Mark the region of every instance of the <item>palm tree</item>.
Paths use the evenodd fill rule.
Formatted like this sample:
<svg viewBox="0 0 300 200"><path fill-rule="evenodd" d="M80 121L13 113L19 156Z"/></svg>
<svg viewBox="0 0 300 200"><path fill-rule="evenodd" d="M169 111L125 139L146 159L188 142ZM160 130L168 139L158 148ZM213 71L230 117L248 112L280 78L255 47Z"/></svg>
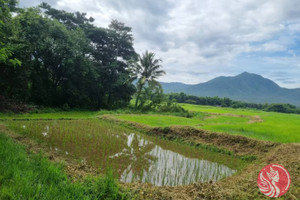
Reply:
<svg viewBox="0 0 300 200"><path fill-rule="evenodd" d="M158 84L160 83L155 80L160 76L161 76L165 74L165 70L161 70L162 66L160 65L161 59L155 59L155 54L151 52L146 51L142 56L142 57L139 55L137 64L136 62L133 69L133 75L134 73L133 79L138 79L137 88L137 96L135 104L135 108L137 108L139 99L142 91L145 85L154 84Z"/></svg>

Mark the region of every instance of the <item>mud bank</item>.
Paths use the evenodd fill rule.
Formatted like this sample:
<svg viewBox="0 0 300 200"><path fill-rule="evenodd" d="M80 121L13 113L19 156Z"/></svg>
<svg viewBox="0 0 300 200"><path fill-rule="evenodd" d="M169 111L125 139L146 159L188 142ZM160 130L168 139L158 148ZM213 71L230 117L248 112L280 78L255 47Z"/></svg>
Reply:
<svg viewBox="0 0 300 200"><path fill-rule="evenodd" d="M153 134L167 138L171 140L175 140L178 139L191 144L191 145L216 148L217 151L220 150L220 153L224 152L225 153L231 152L235 155L242 156L253 155L259 158L271 150L280 145L280 143L271 142L258 140L250 138L243 136L236 135L232 135L225 133L213 132L199 129L187 126L156 127L152 127L145 125L137 123L124 120L118 119L110 115L104 115L99 118L101 119L113 121L127 126L135 129L142 130L148 134L152 135Z"/></svg>

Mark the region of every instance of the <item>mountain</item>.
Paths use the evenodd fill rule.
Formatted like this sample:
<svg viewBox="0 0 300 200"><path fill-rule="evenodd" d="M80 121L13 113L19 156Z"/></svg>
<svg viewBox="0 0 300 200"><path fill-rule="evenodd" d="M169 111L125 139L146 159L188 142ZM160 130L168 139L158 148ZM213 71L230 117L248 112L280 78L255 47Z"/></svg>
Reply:
<svg viewBox="0 0 300 200"><path fill-rule="evenodd" d="M221 76L213 79L207 82L193 85L191 85L175 82L177 83L167 83L161 82L163 88L165 93L169 93L174 92L176 93L183 92L190 95L201 96L208 96L212 97L217 96L222 97L226 97L230 98L234 100L239 100L247 102L260 103L289 103L300 107L300 89L289 89L281 87L271 80L256 74L245 72L233 77L227 77Z"/></svg>

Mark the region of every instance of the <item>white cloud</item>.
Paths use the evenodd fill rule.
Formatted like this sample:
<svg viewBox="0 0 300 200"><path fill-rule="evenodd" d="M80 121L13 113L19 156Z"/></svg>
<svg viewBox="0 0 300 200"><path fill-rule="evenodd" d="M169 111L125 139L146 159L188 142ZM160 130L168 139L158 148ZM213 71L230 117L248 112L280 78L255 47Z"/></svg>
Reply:
<svg viewBox="0 0 300 200"><path fill-rule="evenodd" d="M292 73L300 69L291 64L290 57L299 62L297 46L299 46L300 18L300 0L228 0L224 1L216 0L130 0L123 1L117 0L57 0L55 4L53 0L49 3L60 9L85 12L96 19L95 24L106 27L112 19L117 19L132 27L135 38L135 47L139 54L147 49L155 52L157 56L163 59L167 75L161 79L169 82L178 80L188 83L201 82L211 77L224 74L247 71L254 72L264 72L267 77L273 70L272 66L276 61L279 66L285 66ZM273 63L261 58L267 53L285 54L277 58L272 55L270 59L274 59ZM254 66L250 66L251 59L260 60L264 63L258 63ZM236 62L241 56L245 56L244 63ZM280 61L287 60L285 64ZM297 83L300 88L300 80Z"/></svg>

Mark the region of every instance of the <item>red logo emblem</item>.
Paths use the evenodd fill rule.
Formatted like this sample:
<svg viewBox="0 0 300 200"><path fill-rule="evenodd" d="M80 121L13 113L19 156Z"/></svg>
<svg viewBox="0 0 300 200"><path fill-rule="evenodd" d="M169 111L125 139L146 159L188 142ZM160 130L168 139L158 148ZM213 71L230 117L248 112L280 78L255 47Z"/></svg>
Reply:
<svg viewBox="0 0 300 200"><path fill-rule="evenodd" d="M258 186L261 192L266 195L270 197L279 197L285 194L288 190L290 186L291 182L290 174L289 173L283 166L276 164L270 164L263 168L260 172L257 180Z"/></svg>

